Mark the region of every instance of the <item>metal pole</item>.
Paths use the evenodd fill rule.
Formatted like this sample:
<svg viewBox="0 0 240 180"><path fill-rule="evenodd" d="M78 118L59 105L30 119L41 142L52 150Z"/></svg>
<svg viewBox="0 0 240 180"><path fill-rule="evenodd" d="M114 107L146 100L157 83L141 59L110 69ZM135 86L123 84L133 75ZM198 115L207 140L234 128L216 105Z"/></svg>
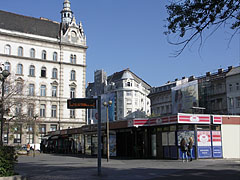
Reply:
<svg viewBox="0 0 240 180"><path fill-rule="evenodd" d="M98 134L98 176L102 175L101 174L101 145L102 147L101 142L101 96L98 96L98 130L97 128Z"/></svg>
<svg viewBox="0 0 240 180"><path fill-rule="evenodd" d="M2 118L4 118L3 114L4 116L4 107L3 103L4 99L4 83L5 79L3 77L2 79L2 91L1 104L2 102L1 107L1 137L0 144L3 145L3 131L4 121L3 123L4 119Z"/></svg>
<svg viewBox="0 0 240 180"><path fill-rule="evenodd" d="M107 106L107 163L109 160L109 125L108 112L108 104Z"/></svg>

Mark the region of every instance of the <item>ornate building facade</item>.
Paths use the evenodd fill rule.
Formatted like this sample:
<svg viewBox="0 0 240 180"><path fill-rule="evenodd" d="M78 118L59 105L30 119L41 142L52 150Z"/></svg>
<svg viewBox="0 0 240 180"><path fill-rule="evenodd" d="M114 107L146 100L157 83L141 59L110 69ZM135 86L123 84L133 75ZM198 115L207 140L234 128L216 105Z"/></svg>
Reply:
<svg viewBox="0 0 240 180"><path fill-rule="evenodd" d="M69 0L65 0L63 4L63 8L61 12L61 22L59 23L43 18L38 19L3 11L0 10L0 61L2 65L2 69L7 69L11 74L11 78L15 78L15 83L20 82L24 85L22 89L21 96L27 99L31 99L34 103L25 106L17 107L11 107L11 112L3 115L5 119L17 118L18 114L26 115L31 117L39 123L33 127L29 125L25 125L21 124L11 132L9 129L4 131L4 142L10 144L40 143L42 137L46 132L75 127L79 127L85 124L85 110L73 110L67 109L67 99L72 98L81 98L85 97L86 65L86 51L87 49L86 40L81 21L78 25L71 9Z"/></svg>

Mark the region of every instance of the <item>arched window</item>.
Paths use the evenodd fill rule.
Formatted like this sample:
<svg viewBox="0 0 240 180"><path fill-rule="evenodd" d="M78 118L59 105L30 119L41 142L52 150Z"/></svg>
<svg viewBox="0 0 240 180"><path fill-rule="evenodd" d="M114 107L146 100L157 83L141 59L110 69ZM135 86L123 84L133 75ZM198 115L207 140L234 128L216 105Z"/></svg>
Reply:
<svg viewBox="0 0 240 180"><path fill-rule="evenodd" d="M35 76L35 66L34 65L30 65L29 72L29 76Z"/></svg>
<svg viewBox="0 0 240 180"><path fill-rule="evenodd" d="M42 67L41 70L41 77L46 77L46 67Z"/></svg>
<svg viewBox="0 0 240 180"><path fill-rule="evenodd" d="M74 81L76 80L76 73L73 69L71 72L71 80Z"/></svg>
<svg viewBox="0 0 240 180"><path fill-rule="evenodd" d="M4 50L5 54L10 55L11 55L11 46L7 44L6 46L5 44L5 49Z"/></svg>
<svg viewBox="0 0 240 180"><path fill-rule="evenodd" d="M17 74L22 75L23 73L23 65L22 64L18 64L17 67Z"/></svg>
<svg viewBox="0 0 240 180"><path fill-rule="evenodd" d="M46 58L47 54L45 50L43 50L42 53L42 59L46 60Z"/></svg>
<svg viewBox="0 0 240 180"><path fill-rule="evenodd" d="M52 77L53 79L57 79L57 69L55 68L53 68L52 73Z"/></svg>
<svg viewBox="0 0 240 180"><path fill-rule="evenodd" d="M54 52L53 55L53 61L57 61L57 52Z"/></svg>
<svg viewBox="0 0 240 180"><path fill-rule="evenodd" d="M30 50L30 56L31 58L35 58L35 50L36 49L32 48Z"/></svg>
<svg viewBox="0 0 240 180"><path fill-rule="evenodd" d="M18 56L23 56L23 47L19 46L21 47L18 47Z"/></svg>
<svg viewBox="0 0 240 180"><path fill-rule="evenodd" d="M10 63L9 62L5 62L4 67L4 69L9 71L10 73Z"/></svg>

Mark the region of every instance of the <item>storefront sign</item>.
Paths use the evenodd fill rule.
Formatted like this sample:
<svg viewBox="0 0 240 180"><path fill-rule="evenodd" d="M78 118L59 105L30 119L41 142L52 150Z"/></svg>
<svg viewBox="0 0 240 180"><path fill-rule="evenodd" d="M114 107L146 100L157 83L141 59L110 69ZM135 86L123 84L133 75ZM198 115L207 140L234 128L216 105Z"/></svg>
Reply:
<svg viewBox="0 0 240 180"><path fill-rule="evenodd" d="M210 131L199 131L197 132L198 146L211 146L211 138Z"/></svg>
<svg viewBox="0 0 240 180"><path fill-rule="evenodd" d="M198 157L201 158L210 158L213 156L211 154L212 150L211 152L211 147L210 146L208 147L198 147Z"/></svg>
<svg viewBox="0 0 240 180"><path fill-rule="evenodd" d="M187 114L179 113L178 116L178 123L185 123L200 124L210 124L210 115L205 115L191 114Z"/></svg>
<svg viewBox="0 0 240 180"><path fill-rule="evenodd" d="M213 124L222 124L222 116L218 116L214 115L213 118Z"/></svg>
<svg viewBox="0 0 240 180"><path fill-rule="evenodd" d="M212 137L213 153L213 157L216 158L222 158L223 154L222 156L222 142L221 135L221 131L212 131Z"/></svg>
<svg viewBox="0 0 240 180"><path fill-rule="evenodd" d="M222 158L223 157L222 152L222 146L213 146L213 157L216 158Z"/></svg>
<svg viewBox="0 0 240 180"><path fill-rule="evenodd" d="M221 132L219 131L212 131L212 140L213 146L222 146L221 136Z"/></svg>

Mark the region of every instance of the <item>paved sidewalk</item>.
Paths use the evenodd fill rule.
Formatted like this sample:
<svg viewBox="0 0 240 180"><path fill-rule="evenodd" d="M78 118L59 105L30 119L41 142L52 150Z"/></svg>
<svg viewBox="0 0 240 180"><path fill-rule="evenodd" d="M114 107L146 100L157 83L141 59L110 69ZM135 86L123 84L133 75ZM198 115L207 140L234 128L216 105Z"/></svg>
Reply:
<svg viewBox="0 0 240 180"><path fill-rule="evenodd" d="M183 162L179 160L139 160L120 160L112 159L108 162L104 159L102 159L102 176L97 176L97 158L87 158L48 154L41 154L34 157L30 156L20 156L18 159L18 163L15 170L22 175L26 176L31 180L73 180L77 179L92 180L102 179L111 180L149 180L172 179L176 180L183 179L200 180L208 178L208 179L223 180L229 179L234 180L240 180L240 160L197 160L190 162Z"/></svg>

